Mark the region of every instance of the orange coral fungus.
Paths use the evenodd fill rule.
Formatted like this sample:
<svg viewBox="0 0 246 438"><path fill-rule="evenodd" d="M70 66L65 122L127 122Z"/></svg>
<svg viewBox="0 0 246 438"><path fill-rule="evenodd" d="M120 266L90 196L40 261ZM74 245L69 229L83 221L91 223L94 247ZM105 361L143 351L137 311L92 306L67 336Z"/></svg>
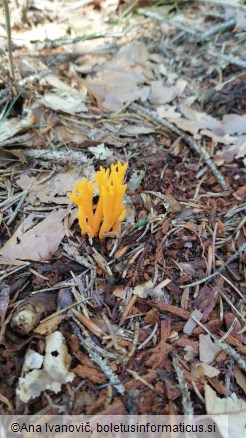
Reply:
<svg viewBox="0 0 246 438"><path fill-rule="evenodd" d="M89 237L93 237L99 234L99 238L103 239L106 233L112 230L118 232L120 223L125 217L126 211L123 206L123 201L127 186L123 184L125 174L128 164L126 163L123 165L118 161L116 165L112 164L110 169L105 170L102 166L95 176L95 177L99 193L99 199L95 209L93 205L94 185L92 181L88 181L83 177L81 182L77 183L69 197L71 201L78 205L78 219L83 235L87 233Z"/></svg>

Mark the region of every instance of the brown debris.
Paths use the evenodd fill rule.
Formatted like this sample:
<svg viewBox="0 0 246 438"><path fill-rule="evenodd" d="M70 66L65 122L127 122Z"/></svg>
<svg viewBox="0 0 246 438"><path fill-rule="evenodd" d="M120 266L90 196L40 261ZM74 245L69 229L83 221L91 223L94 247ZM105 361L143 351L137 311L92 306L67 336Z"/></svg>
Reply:
<svg viewBox="0 0 246 438"><path fill-rule="evenodd" d="M148 304L154 307L160 311L162 313L169 313L173 316L178 317L184 320L188 320L191 313L183 309L181 309L173 305L169 304L165 304L160 302L156 302L152 300L148 300Z"/></svg>
<svg viewBox="0 0 246 438"><path fill-rule="evenodd" d="M160 341L160 342L156 348L151 351L150 356L145 362L145 365L153 369L161 368L165 368L165 365L167 356L172 349L172 347L164 341ZM149 352L148 355L149 357Z"/></svg>
<svg viewBox="0 0 246 438"><path fill-rule="evenodd" d="M219 294L219 290L215 288L212 289L207 286L204 286L200 291L198 297L194 300L192 305L194 310L195 308L199 309L203 314L203 318L202 316L201 322L205 322L208 320L208 316L210 315L216 304Z"/></svg>
<svg viewBox="0 0 246 438"><path fill-rule="evenodd" d="M225 323L228 331L235 319L236 320L236 324L234 328L230 333L230 335L239 341L242 342L243 338L243 336L238 334L239 331L242 327L238 320L233 313L229 312L228 312L224 315Z"/></svg>
<svg viewBox="0 0 246 438"><path fill-rule="evenodd" d="M126 408L123 403L122 400L116 398L113 403L100 412L100 415L126 415L127 413Z"/></svg>
<svg viewBox="0 0 246 438"><path fill-rule="evenodd" d="M75 374L84 379L85 378L92 382L96 384L101 384L105 382L107 380L105 375L100 371L98 369L89 367L84 365L82 365L78 364L73 370Z"/></svg>

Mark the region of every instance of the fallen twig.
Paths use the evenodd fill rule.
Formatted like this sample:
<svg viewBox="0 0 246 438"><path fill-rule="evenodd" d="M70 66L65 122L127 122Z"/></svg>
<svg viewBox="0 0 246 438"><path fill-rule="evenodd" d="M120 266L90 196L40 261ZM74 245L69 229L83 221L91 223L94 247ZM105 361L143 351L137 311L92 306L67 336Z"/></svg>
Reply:
<svg viewBox="0 0 246 438"><path fill-rule="evenodd" d="M191 36L195 37L197 36L197 32L193 30L186 27L179 23L174 22L176 21L171 21L166 18L163 16L157 13L143 8L139 8L138 10L137 8L137 13L146 17L153 18L160 22L164 22L171 26L175 27L177 29L186 33Z"/></svg>
<svg viewBox="0 0 246 438"><path fill-rule="evenodd" d="M224 60L230 63L238 66L242 68L246 68L246 61L241 59L237 57L230 56L223 54L218 55ZM217 54L216 56L218 56Z"/></svg>
<svg viewBox="0 0 246 438"><path fill-rule="evenodd" d="M72 163L79 165L87 163L88 165L89 163L89 159L85 155L78 151L70 150L61 150L46 149L42 150L34 149L28 149L22 152L24 153L24 154L27 159L33 159L52 160L61 163L65 164Z"/></svg>
<svg viewBox="0 0 246 438"><path fill-rule="evenodd" d="M241 10L246 11L246 6L241 3L233 1L223 0L197 0L201 3L208 3L213 5L214 6L222 6L226 8L232 8ZM187 0L186 1L190 3L190 2L191 1Z"/></svg>
<svg viewBox="0 0 246 438"><path fill-rule="evenodd" d="M11 33L10 14L9 9L8 0L3 0L4 11L5 15L5 19L7 38L8 50L9 68L10 72L10 76L12 80L14 85L15 85L15 75L13 58L12 45Z"/></svg>
<svg viewBox="0 0 246 438"><path fill-rule="evenodd" d="M39 43L43 44L42 47L43 48L53 49L56 48L67 45L75 44L79 42L91 40L95 39L110 38L120 38L124 36L125 35L122 31L117 33L107 33L96 35L97 34L87 35L89 36L84 35L69 39L64 39L43 41L37 40L32 40L29 42L34 43Z"/></svg>
<svg viewBox="0 0 246 438"><path fill-rule="evenodd" d="M205 31L200 35L199 42L203 42L215 34L233 28L236 24L236 19L232 18L231 17L228 21L220 23L215 25L209 29Z"/></svg>

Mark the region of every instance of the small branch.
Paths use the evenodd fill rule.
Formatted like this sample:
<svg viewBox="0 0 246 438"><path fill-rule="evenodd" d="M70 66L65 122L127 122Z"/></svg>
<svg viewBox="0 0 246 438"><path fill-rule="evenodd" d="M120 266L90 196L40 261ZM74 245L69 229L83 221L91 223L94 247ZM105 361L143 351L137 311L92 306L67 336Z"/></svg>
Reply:
<svg viewBox="0 0 246 438"><path fill-rule="evenodd" d="M223 189L226 190L228 188L223 176L219 171L216 166L211 159L207 156L206 152L201 149L193 139L190 135L184 134L181 130L171 123L166 120L161 118L155 113L136 103L131 103L130 108L137 113L141 113L146 115L159 124L169 129L176 134L181 137L190 148L192 150L202 157L206 164L210 169Z"/></svg>
<svg viewBox="0 0 246 438"><path fill-rule="evenodd" d="M225 22L217 24L209 29L199 34L200 33L196 31L188 28L179 23L174 22L176 21L171 21L155 12L146 9L140 8L136 11L141 15L151 18L156 19L157 21L166 23L171 26L195 38L196 38L197 42L201 43L205 41L213 35L219 32L222 32L229 29L234 27L236 24L236 19L232 18Z"/></svg>
<svg viewBox="0 0 246 438"><path fill-rule="evenodd" d="M11 31L10 14L9 9L8 0L3 0L3 3L5 15L5 20L7 37L8 53L9 64L10 76L14 84L15 84L15 75L14 68L13 55L12 46Z"/></svg>
<svg viewBox="0 0 246 438"><path fill-rule="evenodd" d="M93 39L119 38L123 37L125 35L123 32L111 33L97 34L99 35L93 34L87 36L85 35L79 36L71 39L48 40L44 41L36 40L32 40L29 42L34 43L41 43L43 44L42 48L45 48L52 49L67 45L75 44L82 41L95 40Z"/></svg>
<svg viewBox="0 0 246 438"><path fill-rule="evenodd" d="M195 37L197 36L197 32L184 26L181 24L174 22L176 21L171 21L164 17L165 16L160 15L155 12L146 9L140 8L138 10L137 8L137 13L146 17L153 18L160 22L163 22L168 24L168 25L173 27L188 34L189 35Z"/></svg>
<svg viewBox="0 0 246 438"><path fill-rule="evenodd" d="M218 55L224 60L230 63L238 66L245 69L246 67L246 61L244 60L239 59L241 58L226 55L222 54Z"/></svg>
<svg viewBox="0 0 246 438"><path fill-rule="evenodd" d="M225 0L198 0L198 2L208 4L206 3L211 4L214 6L222 6L225 8L229 8L238 9L243 11L246 12L246 6L245 6L240 3L235 3L235 0L234 2ZM190 0L185 0L189 3L190 3Z"/></svg>
<svg viewBox="0 0 246 438"><path fill-rule="evenodd" d="M85 155L78 151L72 150L61 150L45 149L41 150L35 149L27 149L22 151L27 159L38 159L55 161L60 163L67 164L71 163L79 165L84 164L89 162L88 157L85 156Z"/></svg>
<svg viewBox="0 0 246 438"><path fill-rule="evenodd" d="M208 30L203 32L200 37L199 40L199 42L203 42L205 41L213 35L217 33L222 32L229 29L233 28L236 24L236 20L233 18L225 22L221 23L220 23L212 27Z"/></svg>

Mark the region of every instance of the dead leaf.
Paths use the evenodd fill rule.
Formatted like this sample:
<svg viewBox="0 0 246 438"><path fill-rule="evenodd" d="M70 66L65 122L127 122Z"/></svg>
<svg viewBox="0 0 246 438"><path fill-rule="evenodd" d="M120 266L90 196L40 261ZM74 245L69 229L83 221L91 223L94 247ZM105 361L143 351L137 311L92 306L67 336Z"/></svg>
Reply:
<svg viewBox="0 0 246 438"><path fill-rule="evenodd" d="M34 369L39 369L42 367L43 363L44 356L35 351L30 348L26 353L25 356L23 364L22 371L26 373L27 372Z"/></svg>
<svg viewBox="0 0 246 438"><path fill-rule="evenodd" d="M235 156L236 159L243 158L246 154L246 140L240 138L236 144L231 145L227 146L227 145L223 147L223 149L217 152L215 156L216 160L216 163L218 162L217 160L220 159L222 165L224 162L231 163L233 160Z"/></svg>
<svg viewBox="0 0 246 438"><path fill-rule="evenodd" d="M194 329L197 325L198 324L194 321L193 316L199 321L202 319L202 311L201 313L200 310L195 309L190 316L188 321L186 323L183 329L183 332L190 335L193 331Z"/></svg>
<svg viewBox="0 0 246 438"><path fill-rule="evenodd" d="M25 130L31 126L29 125L33 125L35 120L33 112L29 112L27 116L23 119L19 120L18 118L13 118L9 120L1 121L0 126L0 143L12 137L19 132L21 132Z"/></svg>
<svg viewBox="0 0 246 438"><path fill-rule="evenodd" d="M201 377L207 376L207 377L211 378L215 377L220 374L220 371L216 369L216 368L204 363L199 363L201 364L193 364L191 370L191 374L198 378Z"/></svg>
<svg viewBox="0 0 246 438"><path fill-rule="evenodd" d="M167 212L170 213L176 213L181 211L182 209L182 205L176 200L174 196L170 195L164 195L165 201L168 205L167 206Z"/></svg>
<svg viewBox="0 0 246 438"><path fill-rule="evenodd" d="M245 422L246 402L238 398L234 392L230 397L222 398L217 397L216 393L207 383L205 386L205 400L207 413L213 415L217 415L214 418L221 432L224 437L237 438L245 435ZM225 421L225 415L229 415L229 419L227 416L227 421ZM222 415L221 420L219 415Z"/></svg>
<svg viewBox="0 0 246 438"><path fill-rule="evenodd" d="M193 276L193 277L196 276L196 270L192 267L190 263L179 262L178 264L181 269L187 274Z"/></svg>
<svg viewBox="0 0 246 438"><path fill-rule="evenodd" d="M114 112L122 109L125 104L133 102L135 100L141 99L141 101L145 102L149 94L149 86L144 86L140 87L139 84L143 83L144 79L140 73L133 71L125 71L113 69L99 72L92 80L85 81L89 91L95 98L99 107L107 111Z"/></svg>
<svg viewBox="0 0 246 438"><path fill-rule="evenodd" d="M34 212L26 218L13 235L0 250L1 255L15 259L39 261L44 260L50 260L53 254L55 253L65 234L64 226L62 220L66 214L66 210L62 209L57 210L53 210L47 217L32 228L29 229L32 225L35 217Z"/></svg>
<svg viewBox="0 0 246 438"><path fill-rule="evenodd" d="M37 201L49 203L64 204L69 204L70 202L68 195L72 190L75 184L81 180L82 176L91 179L95 172L94 166L90 165L86 165L82 169L77 166L73 166L64 172L58 172L47 180L42 183L38 182L44 178L43 173L39 177L29 176L24 174L15 182L24 190L28 190L27 200L30 204L34 205L38 203Z"/></svg>
<svg viewBox="0 0 246 438"><path fill-rule="evenodd" d="M38 101L45 106L54 110L73 115L79 113L88 111L87 107L83 104L84 96L78 92L74 91L58 90L53 92L47 93Z"/></svg>
<svg viewBox="0 0 246 438"><path fill-rule="evenodd" d="M71 357L68 353L68 350L63 335L58 331L57 331L46 337L46 348L45 355L43 358L43 369L33 369L24 376L26 377L20 377L18 388L16 392L22 402L27 403L31 399L37 397L45 390L50 390L57 393L61 390L61 385L70 382L74 379L75 375L73 372L69 371L71 361Z"/></svg>
<svg viewBox="0 0 246 438"><path fill-rule="evenodd" d="M222 121L222 125L224 128L226 134L246 134L246 117L236 114L225 114L223 117Z"/></svg>
<svg viewBox="0 0 246 438"><path fill-rule="evenodd" d="M145 171L143 170L141 171L134 171L129 180L127 184L127 190L131 192L135 192L139 187L145 175Z"/></svg>
<svg viewBox="0 0 246 438"><path fill-rule="evenodd" d="M212 363L217 355L222 349L213 342L209 334L205 335L200 333L199 338L199 349L200 361L205 363L208 364Z"/></svg>
<svg viewBox="0 0 246 438"><path fill-rule="evenodd" d="M136 295L141 298L146 298L149 294L150 296L150 290L154 289L153 288L153 284L151 280L149 280L145 282L141 284L140 284L135 287L134 288L132 292L135 296Z"/></svg>
<svg viewBox="0 0 246 438"><path fill-rule="evenodd" d="M177 91L174 86L169 87L164 85L163 81L152 81L150 91L149 100L152 104L157 105L168 103L172 101L177 95Z"/></svg>
<svg viewBox="0 0 246 438"><path fill-rule="evenodd" d="M112 151L107 147L106 147L104 143L103 143L101 144L100 144L95 147L88 147L88 150L93 153L93 154L96 158L97 159L102 160L106 160L112 157L113 155Z"/></svg>
<svg viewBox="0 0 246 438"><path fill-rule="evenodd" d="M130 125L126 126L120 130L120 134L121 136L126 135L136 137L134 136L141 135L145 135L156 132L154 131L156 130L152 127L150 127L142 125Z"/></svg>
<svg viewBox="0 0 246 438"><path fill-rule="evenodd" d="M34 329L34 333L37 333L41 335L48 335L54 332L59 326L64 317L61 315L54 315L54 316L46 321L42 322Z"/></svg>

